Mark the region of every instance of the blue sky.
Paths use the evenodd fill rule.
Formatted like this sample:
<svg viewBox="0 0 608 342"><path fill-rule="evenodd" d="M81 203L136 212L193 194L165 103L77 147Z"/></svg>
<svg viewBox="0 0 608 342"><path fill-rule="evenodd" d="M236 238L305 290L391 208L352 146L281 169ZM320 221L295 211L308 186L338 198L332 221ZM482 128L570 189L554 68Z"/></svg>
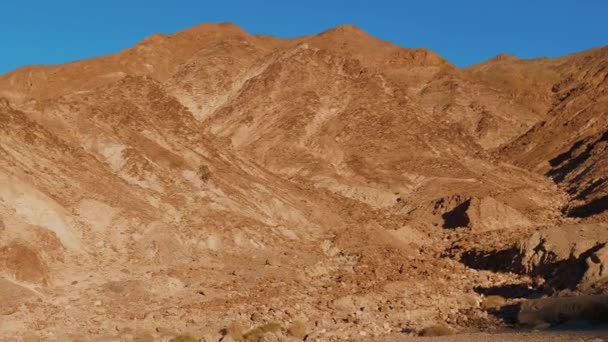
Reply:
<svg viewBox="0 0 608 342"><path fill-rule="evenodd" d="M383 0L367 1L349 0L268 1L122 0L86 1L78 0L22 0L3 2L0 24L0 74L24 65L35 64L55 64L119 51L156 32L172 33L202 22L233 22L251 33L260 33L286 37L316 33L340 24L355 24L373 35L406 47L428 47L459 66L465 66L477 63L502 52L514 54L523 57L556 56L608 44L608 0L467 0L455 1L423 0L412 1Z"/></svg>

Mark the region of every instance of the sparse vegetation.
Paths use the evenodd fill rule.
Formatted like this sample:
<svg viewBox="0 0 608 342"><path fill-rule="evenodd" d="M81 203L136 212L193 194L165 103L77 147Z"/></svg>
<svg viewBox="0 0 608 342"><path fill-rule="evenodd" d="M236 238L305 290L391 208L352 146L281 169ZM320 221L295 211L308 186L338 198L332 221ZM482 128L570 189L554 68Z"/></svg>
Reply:
<svg viewBox="0 0 608 342"><path fill-rule="evenodd" d="M499 307L504 305L507 303L506 302L505 298L495 295L491 295L493 296L488 296L484 298L481 304L482 309L486 310Z"/></svg>
<svg viewBox="0 0 608 342"><path fill-rule="evenodd" d="M245 329L241 323L237 321L233 321L224 329L223 333L226 335L230 336L234 339L238 341L237 338L242 337L245 331Z"/></svg>
<svg viewBox="0 0 608 342"><path fill-rule="evenodd" d="M304 339L305 338L307 334L307 330L306 326L303 322L299 321L294 321L291 325L287 331L290 336L300 339Z"/></svg>
<svg viewBox="0 0 608 342"><path fill-rule="evenodd" d="M455 331L453 330L449 327L443 324L435 324L423 329L420 333L421 336L430 337L442 336L446 336L455 334Z"/></svg>
<svg viewBox="0 0 608 342"><path fill-rule="evenodd" d="M271 322L254 328L250 330L245 332L244 327L238 322L233 322L224 330L225 334L229 336L233 339L238 342L255 342L262 341L265 334L271 333L275 333L281 331L282 329L281 325L275 322Z"/></svg>
<svg viewBox="0 0 608 342"><path fill-rule="evenodd" d="M170 342L198 342L198 339L195 338L189 335L180 335L171 339Z"/></svg>
<svg viewBox="0 0 608 342"><path fill-rule="evenodd" d="M260 341L263 335L267 333L272 333L281 331L281 327L278 323L272 322L273 323L268 323L261 326L255 328L249 331L243 335L244 342L255 342Z"/></svg>
<svg viewBox="0 0 608 342"><path fill-rule="evenodd" d="M200 178L203 182L208 182L211 177L211 171L207 165L201 164L203 165L200 165L198 170L198 174Z"/></svg>

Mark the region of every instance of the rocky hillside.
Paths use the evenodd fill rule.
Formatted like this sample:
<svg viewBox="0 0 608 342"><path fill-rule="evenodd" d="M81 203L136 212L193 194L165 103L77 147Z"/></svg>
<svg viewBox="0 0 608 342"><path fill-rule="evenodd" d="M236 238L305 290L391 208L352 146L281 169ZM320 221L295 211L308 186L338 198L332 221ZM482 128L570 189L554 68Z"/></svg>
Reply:
<svg viewBox="0 0 608 342"><path fill-rule="evenodd" d="M4 336L52 339L110 337L126 339L171 337L184 332L213 342L227 335L236 341L265 336L301 340L306 336L323 340L422 333L440 325L444 332L490 330L509 324L512 317L495 308L515 305L537 294L558 296L564 291L596 294L606 292L602 248L607 240L608 51L605 47L555 59L521 60L505 54L463 70L428 50L404 48L375 38L353 26L341 26L313 36L290 39L250 35L233 24L205 24L171 35L157 34L117 54L56 66L30 66L0 76L0 323ZM555 286L558 276L545 269L567 262L581 264L576 282ZM574 246L544 248L544 255L533 254L546 240L583 237L588 241ZM584 268L596 259L601 266Z"/></svg>
<svg viewBox="0 0 608 342"><path fill-rule="evenodd" d="M531 66L522 66L524 63L516 62L504 67L512 68L516 72L537 75L538 79L531 82L530 87L538 88L537 94L548 94L544 106L546 110L542 119L527 132L511 142L501 151L508 161L543 174L551 179L569 194L570 200L563 210L565 215L572 217L605 220L608 207L608 183L606 183L607 161L608 118L606 115L608 107L608 47L603 47L552 60L526 61L526 63L537 63L535 71L523 71ZM514 81L505 88L520 88ZM492 67L484 72L491 73Z"/></svg>

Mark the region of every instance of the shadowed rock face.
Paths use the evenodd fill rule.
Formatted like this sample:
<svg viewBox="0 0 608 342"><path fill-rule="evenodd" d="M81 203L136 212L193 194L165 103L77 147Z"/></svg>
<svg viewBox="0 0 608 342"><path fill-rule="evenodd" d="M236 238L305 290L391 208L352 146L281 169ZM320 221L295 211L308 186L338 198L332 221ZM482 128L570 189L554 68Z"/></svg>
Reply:
<svg viewBox="0 0 608 342"><path fill-rule="evenodd" d="M450 211L442 215L442 217L444 220L443 228L451 228L468 227L471 221L467 212L471 203L470 199L460 204Z"/></svg>
<svg viewBox="0 0 608 342"><path fill-rule="evenodd" d="M562 298L548 298L526 301L521 307L518 317L518 323L523 325L534 326L548 323L551 324L557 324L571 322L608 323L608 296L597 295L595 296L561 297Z"/></svg>
<svg viewBox="0 0 608 342"><path fill-rule="evenodd" d="M502 249L494 250L470 250L464 253L461 258L462 262L474 268L491 270L501 272L513 272L543 278L543 285L527 293L532 294L536 293L554 294L564 290L586 293L595 293L604 291L608 280L606 251L607 233L605 224L592 224L588 225L556 227L536 232L512 245ZM510 292L508 285L503 291L507 296Z"/></svg>
<svg viewBox="0 0 608 342"><path fill-rule="evenodd" d="M3 336L20 338L30 330L44 339L78 335L119 339L138 334L159 339L185 331L212 341L221 329L240 324L240 332L256 331L282 338L295 325L312 339L327 340L400 331L420 332L424 327L445 326L451 331L491 328L504 323L488 318L485 309L515 306L519 300L564 291L595 293L606 291L606 134L606 47L556 59L523 60L504 55L467 69L459 69L429 50L404 48L375 38L355 27L343 26L312 36L289 39L251 35L232 24L205 24L171 35L155 35L117 54L62 65L26 67L0 76L0 294ZM273 331L256 328L271 323ZM491 306L487 296L499 296Z"/></svg>

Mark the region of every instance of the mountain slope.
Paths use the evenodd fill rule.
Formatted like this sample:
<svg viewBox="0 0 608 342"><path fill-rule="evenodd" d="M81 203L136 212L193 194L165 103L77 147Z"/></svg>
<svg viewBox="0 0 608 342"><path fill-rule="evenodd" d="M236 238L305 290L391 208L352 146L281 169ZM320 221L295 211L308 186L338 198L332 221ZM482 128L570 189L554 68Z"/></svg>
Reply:
<svg viewBox="0 0 608 342"><path fill-rule="evenodd" d="M504 56L461 70L429 50L400 47L373 37L349 24L311 36L289 39L250 35L232 24L205 24L171 35L155 35L118 54L56 66L26 67L0 77L0 301L3 317L0 328L6 336L20 338L29 330L42 338L164 338L183 331L212 340L221 339L221 329L243 325L242 330L278 321L283 327L279 336L289 335L289 326L304 326L311 339L329 340L364 334L382 336L392 331L417 331L438 321L460 330L501 326L481 304L486 294L506 288L530 288L545 292L543 282L524 272L501 272L485 266L485 248L503 249L543 229L579 220L605 222L606 184L606 48L554 59L528 61ZM18 299L4 294L13 292L24 294ZM516 293L509 303L525 299Z"/></svg>
<svg viewBox="0 0 608 342"><path fill-rule="evenodd" d="M138 76L149 76L159 81L163 81L172 75L176 66L186 62L191 56L204 47L221 42L227 39L246 39L250 36L239 27L230 23L220 24L203 24L184 31L169 35L159 34L148 37L133 47L111 55L54 66L32 66L21 68L7 74L0 76L0 96L19 102L25 101L29 99L44 99L53 98L73 92L88 90L114 81L127 75ZM272 37L256 37L250 38L269 48L276 44L283 44Z"/></svg>
<svg viewBox="0 0 608 342"><path fill-rule="evenodd" d="M560 80L551 86L552 100L542 121L531 128L528 132L505 147L503 154L510 160L520 165L545 174L559 184L570 194L573 201L565 209L569 216L588 217L598 214L605 215L606 208L605 201L608 188L602 179L607 170L604 162L606 158L605 135L608 129L608 119L605 112L608 107L608 48L604 47L564 57L551 61L547 69L560 76Z"/></svg>

